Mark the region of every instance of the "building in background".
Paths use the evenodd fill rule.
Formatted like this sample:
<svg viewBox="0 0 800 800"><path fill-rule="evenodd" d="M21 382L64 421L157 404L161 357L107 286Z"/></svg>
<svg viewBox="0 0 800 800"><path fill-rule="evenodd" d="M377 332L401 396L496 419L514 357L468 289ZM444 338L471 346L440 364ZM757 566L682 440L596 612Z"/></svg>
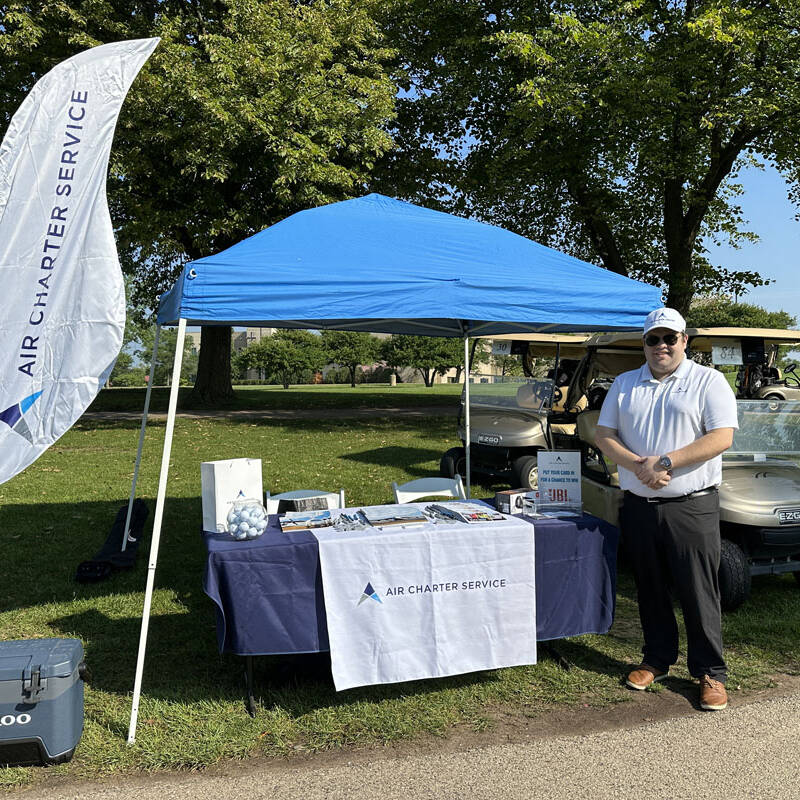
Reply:
<svg viewBox="0 0 800 800"><path fill-rule="evenodd" d="M270 336L275 333L276 328L258 327L249 327L242 331L232 331L232 351L237 353L246 347L260 342L264 338Z"/></svg>

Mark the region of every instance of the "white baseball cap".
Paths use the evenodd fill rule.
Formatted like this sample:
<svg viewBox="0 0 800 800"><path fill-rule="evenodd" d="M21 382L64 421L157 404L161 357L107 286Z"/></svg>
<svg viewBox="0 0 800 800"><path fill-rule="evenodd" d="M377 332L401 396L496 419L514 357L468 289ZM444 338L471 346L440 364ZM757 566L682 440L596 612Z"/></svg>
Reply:
<svg viewBox="0 0 800 800"><path fill-rule="evenodd" d="M655 328L666 328L681 333L686 330L686 322L680 313L673 308L663 307L650 312L646 318L643 331L644 336L651 330Z"/></svg>

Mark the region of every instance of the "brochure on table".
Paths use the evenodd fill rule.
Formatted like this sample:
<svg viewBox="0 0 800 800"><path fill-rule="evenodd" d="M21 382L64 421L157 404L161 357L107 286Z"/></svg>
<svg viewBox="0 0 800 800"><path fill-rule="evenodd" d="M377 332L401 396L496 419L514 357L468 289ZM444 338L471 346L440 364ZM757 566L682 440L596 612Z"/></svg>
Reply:
<svg viewBox="0 0 800 800"><path fill-rule="evenodd" d="M503 522L505 516L484 504L459 501L448 501L437 503L416 503L367 506L356 509L339 509L320 511L287 512L279 516L282 531L314 530L331 526L339 533L369 529L400 528L422 524L438 524L442 522L469 524L481 524L489 522Z"/></svg>
<svg viewBox="0 0 800 800"><path fill-rule="evenodd" d="M536 663L534 538L532 524L520 518L504 517L497 521L474 524L442 519L433 524L368 528L343 534L330 527L312 531L318 542L333 673L336 690L366 685L445 676L473 671Z"/></svg>

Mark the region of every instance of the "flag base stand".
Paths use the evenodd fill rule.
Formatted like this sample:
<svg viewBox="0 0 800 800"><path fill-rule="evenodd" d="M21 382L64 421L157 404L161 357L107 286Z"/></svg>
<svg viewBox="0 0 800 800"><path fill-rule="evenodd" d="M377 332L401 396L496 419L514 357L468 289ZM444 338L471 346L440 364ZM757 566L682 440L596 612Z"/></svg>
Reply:
<svg viewBox="0 0 800 800"><path fill-rule="evenodd" d="M149 510L144 500L136 499L133 504L127 541L125 549L122 549L128 505L122 506L117 513L114 523L104 545L90 560L82 562L77 568L75 580L81 583L99 582L108 578L117 571L132 568L135 564L139 545L143 535L144 525L149 514Z"/></svg>

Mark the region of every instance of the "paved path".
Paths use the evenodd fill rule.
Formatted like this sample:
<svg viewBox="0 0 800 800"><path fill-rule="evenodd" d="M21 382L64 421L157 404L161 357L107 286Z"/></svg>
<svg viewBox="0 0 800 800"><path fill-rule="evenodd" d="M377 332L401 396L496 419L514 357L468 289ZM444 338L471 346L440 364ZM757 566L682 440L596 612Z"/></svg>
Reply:
<svg viewBox="0 0 800 800"><path fill-rule="evenodd" d="M282 420L305 419L334 419L392 417L399 416L417 418L440 416L457 416L459 405L445 406L358 408L276 409L248 410L198 410L178 411L177 418L222 418L234 420L241 419L273 419ZM126 412L104 411L102 412L87 412L80 418L86 420L121 419L128 420L141 420L142 412ZM168 414L160 412L156 413L150 412L147 419L165 420Z"/></svg>
<svg viewBox="0 0 800 800"><path fill-rule="evenodd" d="M453 800L460 798L516 800L732 800L747 798L796 800L800 795L800 691L730 708L712 715L685 708L681 716L622 730L536 739L522 743L497 745L449 753L433 747L430 752L397 758L375 755L327 765L311 759L304 763L271 762L258 766L229 764L213 773L132 779L119 785L89 784L26 792L23 797L56 800L138 800L145 798L213 800L244 798L394 800Z"/></svg>

